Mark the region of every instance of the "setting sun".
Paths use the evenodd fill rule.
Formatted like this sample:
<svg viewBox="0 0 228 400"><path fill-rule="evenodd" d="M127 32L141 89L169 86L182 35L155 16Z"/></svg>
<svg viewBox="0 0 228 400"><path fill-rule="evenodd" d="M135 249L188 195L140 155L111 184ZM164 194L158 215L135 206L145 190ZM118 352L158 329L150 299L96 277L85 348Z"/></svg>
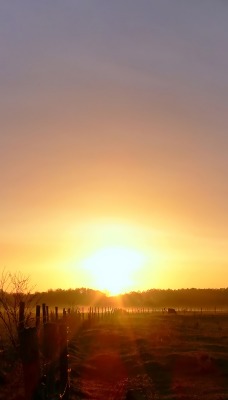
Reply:
<svg viewBox="0 0 228 400"><path fill-rule="evenodd" d="M145 256L139 251L127 248L117 247L107 247L99 250L83 261L83 266L89 271L93 278L94 284L98 289L108 291L109 294L114 295L129 290L134 282L134 272L142 266L145 259Z"/></svg>
<svg viewBox="0 0 228 400"><path fill-rule="evenodd" d="M0 177L1 185L0 274L3 267L13 273L18 270L31 277L36 290L80 288L102 288L114 293L130 290L141 291L157 288L165 289L217 287L227 286L228 245L227 224L228 215L227 148L227 76L228 54L224 50L228 41L227 2L211 1L205 13L205 1L194 2L166 1L70 1L40 2L22 0L17 2L2 1L0 17L2 65L0 69L1 89Z"/></svg>

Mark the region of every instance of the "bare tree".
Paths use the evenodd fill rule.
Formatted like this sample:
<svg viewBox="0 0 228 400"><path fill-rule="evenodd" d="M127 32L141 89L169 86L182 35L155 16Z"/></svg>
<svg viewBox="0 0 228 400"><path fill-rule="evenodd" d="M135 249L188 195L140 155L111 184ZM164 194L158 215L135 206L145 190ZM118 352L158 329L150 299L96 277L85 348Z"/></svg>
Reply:
<svg viewBox="0 0 228 400"><path fill-rule="evenodd" d="M35 305L37 301L37 295L32 293L33 288L30 284L30 277L22 274L21 272L11 273L4 270L3 271L0 277L0 321L2 321L4 327L8 338L13 347L16 349L18 348L19 340L18 332L19 316L19 310L20 302L25 302L25 321L24 319L25 326L28 325L31 319L32 309Z"/></svg>

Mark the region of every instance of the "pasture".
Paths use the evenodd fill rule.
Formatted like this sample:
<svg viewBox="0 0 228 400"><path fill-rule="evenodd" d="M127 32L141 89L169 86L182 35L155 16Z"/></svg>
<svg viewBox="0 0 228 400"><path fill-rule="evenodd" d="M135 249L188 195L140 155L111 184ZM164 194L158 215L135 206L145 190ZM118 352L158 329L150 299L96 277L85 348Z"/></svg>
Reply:
<svg viewBox="0 0 228 400"><path fill-rule="evenodd" d="M88 324L87 319L81 320L72 317L69 321L69 365L71 369L70 378L71 382L70 395L71 400L91 399L118 400L132 399L139 400L143 399L184 400L196 399L219 400L228 399L228 315L220 313L212 314L191 313L163 314L158 312L154 313L124 314L113 318L95 319ZM0 393L0 399L23 400L23 389L20 377L20 366L5 356L1 358Z"/></svg>
<svg viewBox="0 0 228 400"><path fill-rule="evenodd" d="M99 322L92 327L73 333L69 348L71 371L71 387L72 399L159 399L174 400L200 399L215 400L228 399L228 316L220 314L212 315L191 314L177 315L141 314L137 315L121 316L115 323Z"/></svg>

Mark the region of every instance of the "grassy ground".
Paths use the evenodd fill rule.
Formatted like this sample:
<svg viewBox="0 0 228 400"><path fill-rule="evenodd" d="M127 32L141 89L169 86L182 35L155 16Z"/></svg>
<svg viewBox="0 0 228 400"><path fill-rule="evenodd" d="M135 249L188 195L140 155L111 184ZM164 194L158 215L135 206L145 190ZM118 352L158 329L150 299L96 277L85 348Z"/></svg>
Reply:
<svg viewBox="0 0 228 400"><path fill-rule="evenodd" d="M70 345L71 383L72 399L159 399L173 400L178 399L200 399L215 400L228 399L228 317L219 315L195 316L183 315L143 316L135 317L122 317L114 324L101 322L95 326L81 331L72 338Z"/></svg>
<svg viewBox="0 0 228 400"><path fill-rule="evenodd" d="M228 315L191 315L185 314L169 315L141 314L137 316L131 315L124 315L113 321L99 321L89 327L83 327L73 324L71 328L69 347L71 374L71 400L91 399L118 400L126 399L140 400L144 399L183 400L191 399L228 400ZM13 357L0 352L0 400L23 400L22 379L20 365L14 362Z"/></svg>
<svg viewBox="0 0 228 400"><path fill-rule="evenodd" d="M6 351L2 352L0 350L0 400L24 400L24 392L22 383L23 379L22 372L22 368L20 362L16 359L15 354L10 351Z"/></svg>

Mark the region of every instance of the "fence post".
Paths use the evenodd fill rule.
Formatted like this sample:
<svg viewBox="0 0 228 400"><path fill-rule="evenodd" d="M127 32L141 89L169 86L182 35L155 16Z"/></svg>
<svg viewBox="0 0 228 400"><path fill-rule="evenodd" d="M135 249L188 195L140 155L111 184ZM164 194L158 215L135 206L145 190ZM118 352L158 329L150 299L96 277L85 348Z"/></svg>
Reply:
<svg viewBox="0 0 228 400"><path fill-rule="evenodd" d="M20 340L20 352L22 361L24 380L25 400L33 400L37 399L41 375L40 370L39 348L38 343L37 333L36 326L32 328L25 328L19 332Z"/></svg>
<svg viewBox="0 0 228 400"><path fill-rule="evenodd" d="M49 322L49 306L46 306L46 322Z"/></svg>
<svg viewBox="0 0 228 400"><path fill-rule="evenodd" d="M47 322L46 317L46 305L44 302L42 305L42 309L43 323L44 324Z"/></svg>
<svg viewBox="0 0 228 400"><path fill-rule="evenodd" d="M58 320L58 308L56 305L55 310L55 318L57 322Z"/></svg>
<svg viewBox="0 0 228 400"><path fill-rule="evenodd" d="M57 366L56 365L57 359L59 352L58 331L58 327L57 323L47 322L48 323L44 324L43 331L43 351L46 362L47 360L46 366L47 372L46 370L47 380L47 386L48 396L53 395L54 395L56 387L55 388L56 380L55 378Z"/></svg>
<svg viewBox="0 0 228 400"><path fill-rule="evenodd" d="M60 372L60 381L61 393L60 398L64 399L65 400L69 400L69 389L68 372L69 374L68 365L68 350L67 331L67 327L66 323L61 323L59 326L59 330L60 350L60 356L59 360Z"/></svg>
<svg viewBox="0 0 228 400"><path fill-rule="evenodd" d="M40 305L36 305L36 326L37 330L39 330L40 324Z"/></svg>

